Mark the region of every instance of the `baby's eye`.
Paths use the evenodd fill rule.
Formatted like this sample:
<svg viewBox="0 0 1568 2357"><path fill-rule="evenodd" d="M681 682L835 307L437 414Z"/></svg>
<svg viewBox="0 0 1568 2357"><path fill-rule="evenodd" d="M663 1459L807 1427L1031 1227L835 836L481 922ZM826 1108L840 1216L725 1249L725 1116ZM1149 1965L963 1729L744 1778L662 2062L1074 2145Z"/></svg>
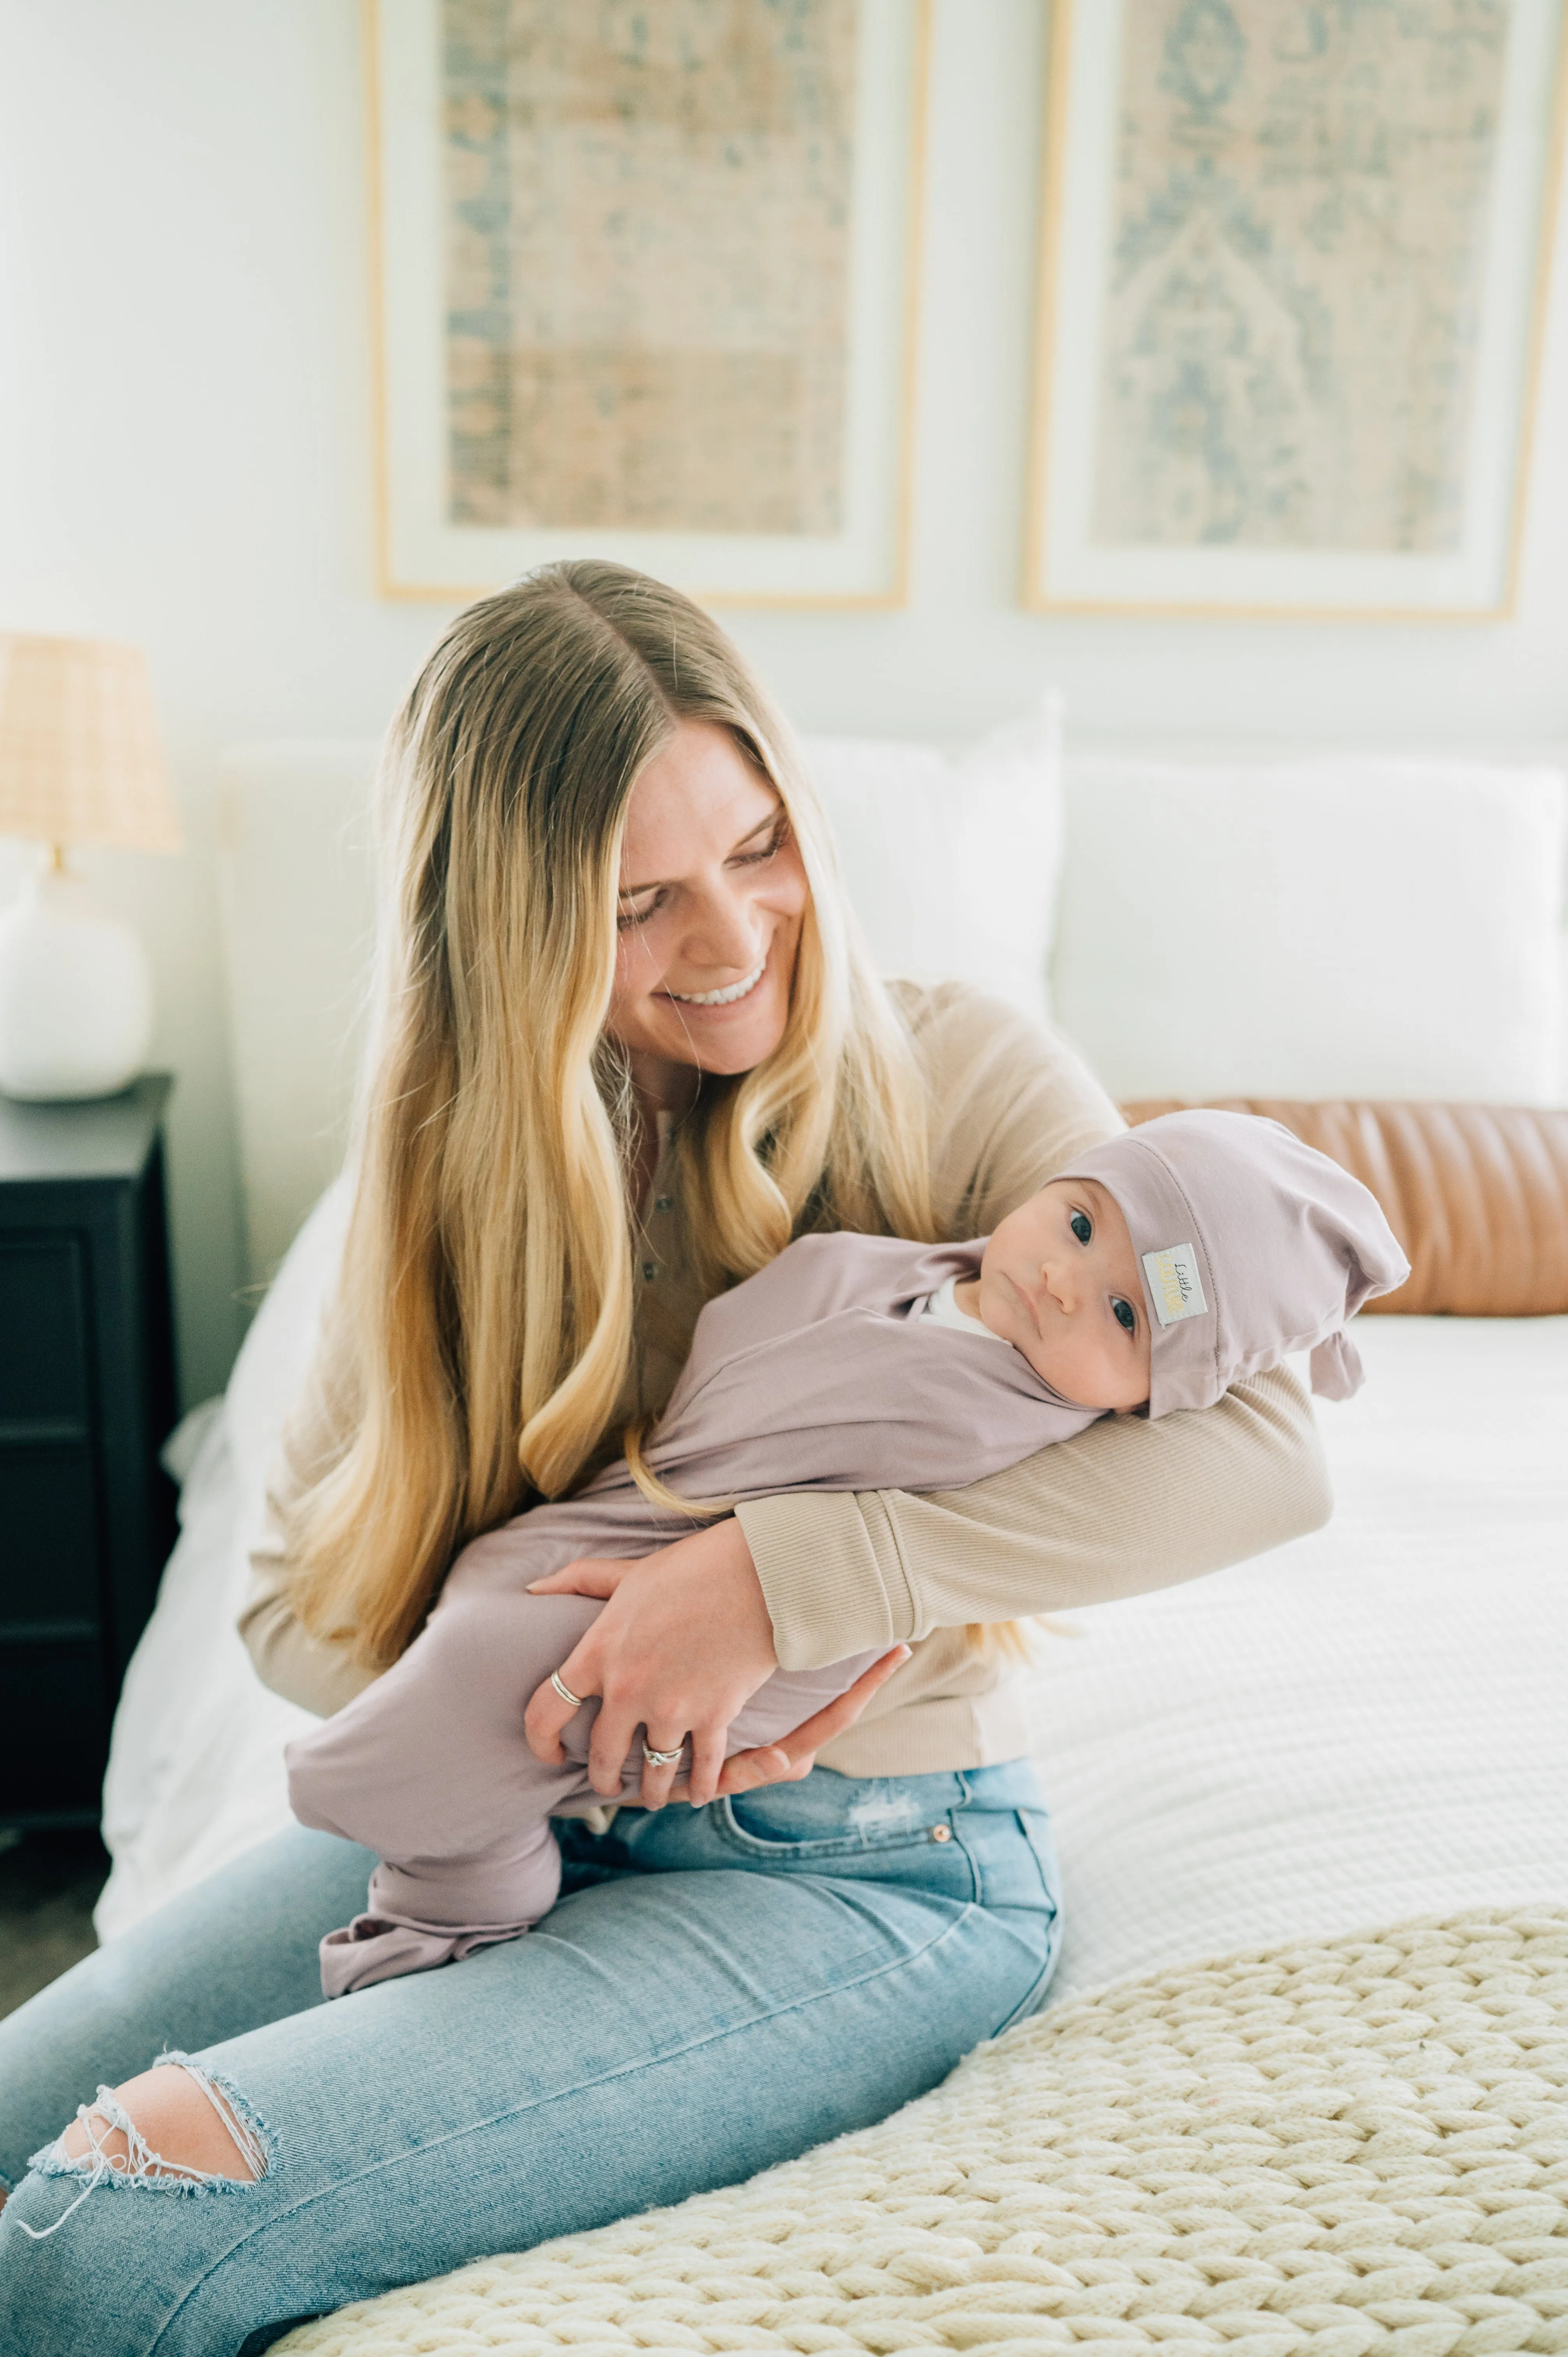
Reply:
<svg viewBox="0 0 1568 2357"><path fill-rule="evenodd" d="M1123 1298L1117 1297L1112 1303L1113 1313L1120 1325L1131 1335L1136 1331L1136 1315L1131 1304Z"/></svg>
<svg viewBox="0 0 1568 2357"><path fill-rule="evenodd" d="M1069 1226L1077 1240L1086 1246L1091 1240L1093 1232L1092 1223L1088 1215L1080 1211L1075 1211L1069 1216Z"/></svg>

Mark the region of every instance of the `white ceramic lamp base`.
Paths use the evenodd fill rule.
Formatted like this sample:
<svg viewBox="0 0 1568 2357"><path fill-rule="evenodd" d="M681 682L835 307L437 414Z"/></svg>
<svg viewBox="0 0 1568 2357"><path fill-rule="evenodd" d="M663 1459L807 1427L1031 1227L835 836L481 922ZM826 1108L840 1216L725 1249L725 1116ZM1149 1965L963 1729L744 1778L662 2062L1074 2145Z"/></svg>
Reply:
<svg viewBox="0 0 1568 2357"><path fill-rule="evenodd" d="M151 978L145 952L132 928L106 912L81 877L48 866L0 920L0 1092L26 1100L84 1099L113 1094L127 1085L143 1070L153 1026Z"/></svg>

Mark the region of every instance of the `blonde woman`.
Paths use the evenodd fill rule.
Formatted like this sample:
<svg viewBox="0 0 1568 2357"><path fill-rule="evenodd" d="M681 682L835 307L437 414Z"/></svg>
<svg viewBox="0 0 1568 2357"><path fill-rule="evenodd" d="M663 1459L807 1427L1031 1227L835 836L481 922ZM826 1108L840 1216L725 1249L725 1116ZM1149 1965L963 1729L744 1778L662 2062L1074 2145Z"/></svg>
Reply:
<svg viewBox="0 0 1568 2357"><path fill-rule="evenodd" d="M592 1781L611 1794L628 1754L693 1745L693 1806L663 1807L673 1769L648 1760L639 1807L564 1825L564 1897L529 1938L322 2006L316 1941L359 1906L370 1860L351 1846L298 1830L251 1853L0 2023L0 2167L17 2186L0 2227L0 2341L40 2357L78 2351L201 2357L261 2349L297 2317L740 2177L888 2111L937 2083L967 2050L1041 2005L1058 1951L1058 1879L1005 1635L1015 1617L1160 1587L1243 1557L1320 1522L1326 1494L1305 1397L1283 1372L1239 1386L1205 1415L1109 1422L956 1494L789 1495L758 1501L637 1564L579 1564L557 1581L609 1601L553 1685L517 1699L545 1757L579 1696L600 1695ZM343 1706L410 1643L456 1550L535 1498L566 1493L668 1398L701 1304L814 1227L939 1238L984 1232L1119 1117L1059 1041L969 989L886 989L867 967L789 732L718 627L681 596L618 566L554 565L461 615L430 659L392 733L386 778L391 878L350 1227L336 1311L281 1470L243 1630L263 1679L323 1716ZM776 1666L808 1667L881 1646L885 1657L851 1695L774 1750L722 1763L725 1727Z"/></svg>

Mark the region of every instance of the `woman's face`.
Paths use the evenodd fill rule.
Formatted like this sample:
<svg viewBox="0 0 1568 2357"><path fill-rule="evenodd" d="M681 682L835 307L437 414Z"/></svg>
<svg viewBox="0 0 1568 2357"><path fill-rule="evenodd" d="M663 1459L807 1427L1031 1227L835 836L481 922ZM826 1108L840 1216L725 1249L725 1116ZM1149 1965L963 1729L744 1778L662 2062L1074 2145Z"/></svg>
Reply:
<svg viewBox="0 0 1568 2357"><path fill-rule="evenodd" d="M808 888L803 866L777 792L741 755L726 730L689 721L641 773L630 796L621 866L617 971L607 1028L629 1054L634 1081L660 1102L679 1094L677 1068L730 1074L747 1071L768 1058L783 1038Z"/></svg>

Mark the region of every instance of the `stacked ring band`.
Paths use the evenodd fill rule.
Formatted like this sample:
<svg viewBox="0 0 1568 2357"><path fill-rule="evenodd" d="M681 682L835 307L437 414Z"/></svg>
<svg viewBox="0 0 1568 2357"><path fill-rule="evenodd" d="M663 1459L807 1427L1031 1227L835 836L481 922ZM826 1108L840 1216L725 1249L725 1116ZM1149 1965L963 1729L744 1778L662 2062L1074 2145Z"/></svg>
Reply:
<svg viewBox="0 0 1568 2357"><path fill-rule="evenodd" d="M582 1707L582 1699L574 1695L564 1683L558 1673L552 1672L550 1683L561 1699L569 1704L575 1709Z"/></svg>

